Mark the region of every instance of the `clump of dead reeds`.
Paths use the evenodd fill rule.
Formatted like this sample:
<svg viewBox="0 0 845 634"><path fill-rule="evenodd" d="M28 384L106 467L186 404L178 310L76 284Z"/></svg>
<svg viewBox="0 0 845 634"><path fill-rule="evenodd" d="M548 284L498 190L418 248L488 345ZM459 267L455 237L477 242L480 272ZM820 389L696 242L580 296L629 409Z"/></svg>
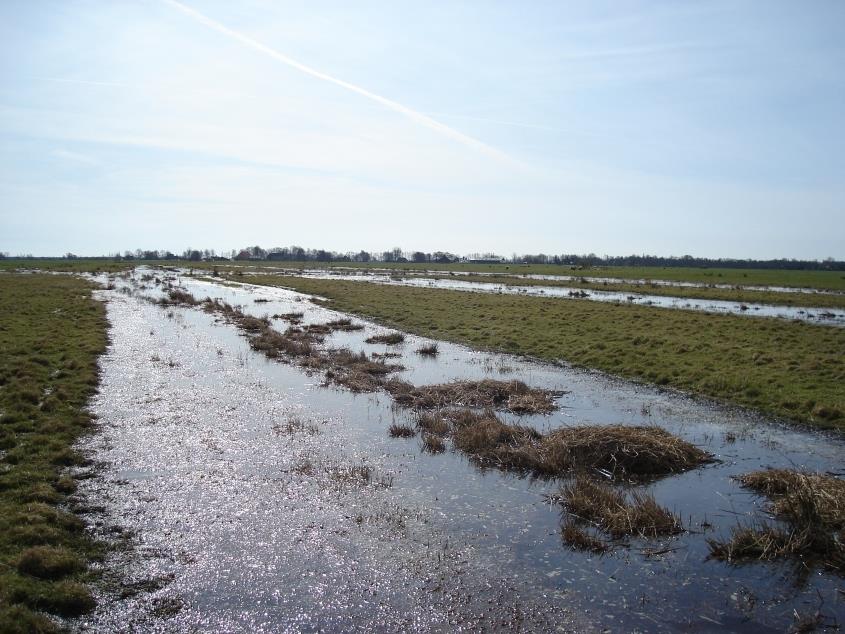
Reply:
<svg viewBox="0 0 845 634"><path fill-rule="evenodd" d="M163 305L178 305L193 306L199 303L192 294L182 289L176 288L171 288L168 292L166 297L161 298L158 302Z"/></svg>
<svg viewBox="0 0 845 634"><path fill-rule="evenodd" d="M542 435L532 428L518 425L508 425L499 420L490 410L483 414L472 416L464 414L459 423L454 423L453 438L455 447L484 464L510 469L536 471L540 461L538 448Z"/></svg>
<svg viewBox="0 0 845 634"><path fill-rule="evenodd" d="M502 468L526 471L543 476L557 476L573 471L590 469L599 470L609 477L619 479L653 477L690 469L712 459L707 453L657 427L590 426L560 429L544 435L529 427L502 422L491 409L480 411L465 409L432 414L430 418L448 420L451 424L455 447L482 463Z"/></svg>
<svg viewBox="0 0 845 634"><path fill-rule="evenodd" d="M390 334L376 335L372 336L366 339L366 343L373 344L380 344L395 345L404 342L405 336L401 333L395 332Z"/></svg>
<svg viewBox="0 0 845 634"><path fill-rule="evenodd" d="M363 351L356 354L347 349L340 349L338 350L332 350L327 353L332 365L347 368L352 368L369 374L382 376L403 369L402 365L394 364L389 364L382 360L371 360Z"/></svg>
<svg viewBox="0 0 845 634"><path fill-rule="evenodd" d="M363 330L364 328L363 324L353 323L351 319L347 318L343 318L335 320L329 321L325 325L333 330L348 331L354 331Z"/></svg>
<svg viewBox="0 0 845 634"><path fill-rule="evenodd" d="M422 445L423 451L434 454L445 452L446 447L445 443L441 437L430 433L423 433L422 438Z"/></svg>
<svg viewBox="0 0 845 634"><path fill-rule="evenodd" d="M341 386L354 393L369 393L377 391L381 385L381 380L375 376L353 368L330 368L325 375L325 385L333 384Z"/></svg>
<svg viewBox="0 0 845 634"><path fill-rule="evenodd" d="M422 356L434 357L439 354L438 343L431 343L422 346L417 349L416 353Z"/></svg>
<svg viewBox="0 0 845 634"><path fill-rule="evenodd" d="M414 428L408 425L395 423L392 423L388 430L391 437L402 437L407 438L416 436L416 432Z"/></svg>
<svg viewBox="0 0 845 634"><path fill-rule="evenodd" d="M269 327L269 320L265 318L259 318L245 314L238 317L237 322L238 326L243 330L250 333L257 333L262 331Z"/></svg>
<svg viewBox="0 0 845 634"><path fill-rule="evenodd" d="M388 382L384 387L391 393L398 404L417 409L436 409L448 407L503 408L516 413L546 413L555 409L554 393L546 390L531 388L521 381L504 381L488 379L477 381L456 381L449 383L416 387L406 382L395 380Z"/></svg>
<svg viewBox="0 0 845 634"><path fill-rule="evenodd" d="M357 354L347 349L340 349L327 351L320 357L328 369L325 376L326 382L342 386L356 393L369 392L374 392L380 389L385 375L403 369L401 365L393 364L388 364L382 360L371 360L363 351Z"/></svg>
<svg viewBox="0 0 845 634"><path fill-rule="evenodd" d="M420 414L417 420L418 427L428 433L441 436L447 434L450 430L449 424L440 412L425 412Z"/></svg>
<svg viewBox="0 0 845 634"><path fill-rule="evenodd" d="M784 469L769 469L742 475L738 479L744 486L770 499L769 512L786 524L785 528L765 523L755 526L736 526L728 541L708 540L712 557L732 562L753 559L767 560L790 557L797 557L808 563L818 563L845 575L845 481L832 476Z"/></svg>
<svg viewBox="0 0 845 634"><path fill-rule="evenodd" d="M682 531L679 518L664 507L660 506L652 495L640 492L633 492L630 496L606 483L593 480L586 476L580 475L568 484L562 487L559 496L561 502L570 514L582 520L591 522L601 530L615 539L636 535L647 537L676 534Z"/></svg>
<svg viewBox="0 0 845 634"><path fill-rule="evenodd" d="M271 317L274 319L279 319L291 322L298 323L301 321L304 316L304 312L287 312L289 313L275 314Z"/></svg>
<svg viewBox="0 0 845 634"><path fill-rule="evenodd" d="M583 426L559 429L552 432L543 440L543 462L551 472L560 472L573 469L588 468L600 469L615 477L648 477L686 471L713 459L710 455L693 445L659 427L653 426Z"/></svg>
<svg viewBox="0 0 845 634"><path fill-rule="evenodd" d="M287 332L283 334L271 328L265 328L256 336L251 338L249 342L251 347L255 350L263 352L268 358L277 358L281 356L287 356L296 358L314 356L316 352L313 339L303 333Z"/></svg>

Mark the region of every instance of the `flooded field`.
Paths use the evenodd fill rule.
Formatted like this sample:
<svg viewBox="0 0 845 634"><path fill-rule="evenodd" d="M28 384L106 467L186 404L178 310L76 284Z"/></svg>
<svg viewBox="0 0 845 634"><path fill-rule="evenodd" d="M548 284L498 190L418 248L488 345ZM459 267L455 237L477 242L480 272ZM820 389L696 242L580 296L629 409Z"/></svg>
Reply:
<svg viewBox="0 0 845 634"><path fill-rule="evenodd" d="M349 318L311 303L307 296L281 289L217 283L174 275L157 283L152 272L139 270L100 293L108 303L111 345L103 359L101 389L93 404L100 428L83 447L103 466L80 484L82 500L98 500L87 516L104 537L133 546L115 551L107 565L120 571L121 591L103 589L99 609L77 625L82 629L152 631L366 631L488 629L554 631L782 632L809 618L824 626L845 622L842 576L794 561L733 565L709 558L708 538L725 539L738 524L768 519L765 501L740 486L732 477L767 468L790 468L843 476L845 443L841 437L783 427L748 414L596 374L409 336L395 344L366 342L390 331L359 319L362 329L327 332L321 346L377 354L404 367L395 376L416 386L459 380L516 380L555 392L558 409L549 414L520 415L499 410L499 418L544 432L583 425L658 426L712 455L712 462L682 473L619 485L631 493L648 493L679 517L683 531L672 536L607 539L608 551L600 554L572 550L561 538L567 514L555 497L567 478L533 478L470 459L445 438L443 450L431 450L420 436L390 437L389 426L416 428L419 414L399 406L389 392L359 393L325 385L324 373L265 357L234 324L198 307L162 306L147 300L163 297L163 282L180 287L197 299L216 298L285 331L293 314L302 327ZM449 280L413 280L401 283L445 283ZM436 354L417 353L435 344Z"/></svg>
<svg viewBox="0 0 845 634"><path fill-rule="evenodd" d="M739 289L753 291L769 291L785 293L796 293L826 295L843 294L837 291L796 286L783 286L741 285L721 283L708 283L688 281L645 278L600 277L580 275L562 275L519 273L515 271L511 273L476 271L471 271L472 276L502 277L503 275L512 277L516 280L520 279L541 280L560 282L579 282L584 281L596 284L618 284L651 285L667 287L692 288L711 288L728 290ZM374 268L362 269L351 266L332 266L331 271L358 272L356 273L370 272L374 274L414 276L430 277L447 276L455 274L441 270ZM265 269L285 270L289 272L294 272L299 270L282 267L265 267ZM471 273L467 271L461 274Z"/></svg>
<svg viewBox="0 0 845 634"><path fill-rule="evenodd" d="M503 284L499 282L481 282L451 279L446 275L417 274L400 276L377 270L362 270L340 273L335 270L307 269L286 272L292 275L325 279L369 282L383 284L446 289L474 292L512 294L567 299L587 299L593 301L647 305L662 308L795 320L841 327L845 326L845 311L839 309L789 306L721 300L697 299L640 293L620 292L589 289L578 287L530 285L520 286L516 277L513 284ZM571 279L566 277L531 275L530 279ZM667 286L683 286L687 283L667 283ZM780 289L765 290L798 291L802 289ZM808 304L812 303L812 295L807 293ZM284 269L274 270L271 274L279 274Z"/></svg>

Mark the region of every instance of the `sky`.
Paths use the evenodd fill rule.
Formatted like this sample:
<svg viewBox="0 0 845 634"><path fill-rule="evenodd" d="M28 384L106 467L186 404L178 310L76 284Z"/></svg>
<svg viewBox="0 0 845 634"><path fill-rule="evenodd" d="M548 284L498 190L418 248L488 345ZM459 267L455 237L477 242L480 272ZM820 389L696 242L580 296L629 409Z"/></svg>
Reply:
<svg viewBox="0 0 845 634"><path fill-rule="evenodd" d="M838 0L658 2L616 0L587 2L406 1L136 0L3 0L0 4L0 253L97 255L137 249L216 249L219 253L250 245L381 251L397 246L405 250L512 253L687 254L703 257L845 259L845 3Z"/></svg>

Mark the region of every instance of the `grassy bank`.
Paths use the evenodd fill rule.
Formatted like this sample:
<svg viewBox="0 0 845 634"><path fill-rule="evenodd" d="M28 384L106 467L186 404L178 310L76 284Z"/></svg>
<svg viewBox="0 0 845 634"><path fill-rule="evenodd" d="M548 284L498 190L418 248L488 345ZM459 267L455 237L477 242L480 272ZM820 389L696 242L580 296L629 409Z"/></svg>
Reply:
<svg viewBox="0 0 845 634"><path fill-rule="evenodd" d="M117 261L109 259L92 259L88 258L70 259L61 258L27 259L10 258L0 260L0 271L12 271L19 270L28 271L33 270L80 273L85 272L120 272L134 267L137 263L129 261Z"/></svg>
<svg viewBox="0 0 845 634"><path fill-rule="evenodd" d="M107 324L103 305L91 298L91 284L75 277L39 274L0 274L0 632L52 631L57 628L40 612L63 616L75 616L93 607L93 600L85 584L88 578L87 563L98 555L98 547L88 538L81 520L61 508L76 486L74 480L63 473L64 468L84 462L71 447L92 422L84 408L98 381L97 358L105 349Z"/></svg>
<svg viewBox="0 0 845 634"><path fill-rule="evenodd" d="M237 280L257 284L284 286L330 298L332 307L369 317L407 331L484 348L534 356L550 360L565 360L576 365L599 369L621 376L674 387L808 424L845 430L845 333L843 329L770 319L710 314L594 302L587 300L566 300L425 289L330 280L264 276L238 276Z"/></svg>

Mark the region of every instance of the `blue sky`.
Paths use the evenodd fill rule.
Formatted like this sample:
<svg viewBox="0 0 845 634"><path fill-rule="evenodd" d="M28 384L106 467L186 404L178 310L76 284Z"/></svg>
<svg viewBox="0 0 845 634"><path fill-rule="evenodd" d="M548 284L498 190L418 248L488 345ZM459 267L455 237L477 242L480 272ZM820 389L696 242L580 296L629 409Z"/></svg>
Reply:
<svg viewBox="0 0 845 634"><path fill-rule="evenodd" d="M0 12L0 252L42 254L97 254L140 248L227 250L248 245L382 250L394 246L420 250L679 255L845 259L845 3L839 2L369 2L173 1L5 0Z"/></svg>

